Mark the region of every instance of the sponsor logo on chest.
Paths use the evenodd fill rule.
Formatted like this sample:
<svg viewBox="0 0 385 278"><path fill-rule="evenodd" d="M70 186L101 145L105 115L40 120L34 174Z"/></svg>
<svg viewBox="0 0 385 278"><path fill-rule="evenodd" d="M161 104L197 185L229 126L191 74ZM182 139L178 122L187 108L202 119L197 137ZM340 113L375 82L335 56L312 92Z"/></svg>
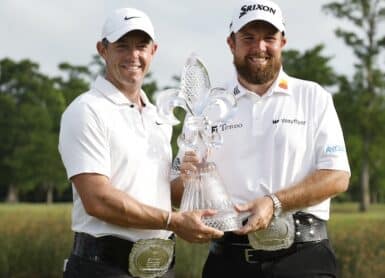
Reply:
<svg viewBox="0 0 385 278"><path fill-rule="evenodd" d="M242 128L243 126L243 124L241 123L233 123L231 124L223 124L212 126L212 132L222 132L231 130L236 129Z"/></svg>
<svg viewBox="0 0 385 278"><path fill-rule="evenodd" d="M283 124L296 125L305 125L306 123L306 121L305 120L301 120L294 118L295 119L282 118L280 119L273 119L272 122L273 125Z"/></svg>

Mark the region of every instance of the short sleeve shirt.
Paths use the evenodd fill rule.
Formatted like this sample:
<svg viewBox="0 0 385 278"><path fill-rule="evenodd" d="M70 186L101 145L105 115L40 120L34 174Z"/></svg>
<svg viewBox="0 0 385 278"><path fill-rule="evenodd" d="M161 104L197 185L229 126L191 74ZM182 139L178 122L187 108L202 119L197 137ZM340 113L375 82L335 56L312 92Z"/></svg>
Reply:
<svg viewBox="0 0 385 278"><path fill-rule="evenodd" d="M72 102L62 115L59 142L59 149L67 174L68 178L84 173L97 173L108 177L113 186L145 204L166 210L171 210L169 175L171 164L171 149L170 145L171 133L171 126L159 123L156 109L148 100L143 91L141 97L145 105L141 112L136 105L132 103L115 87L108 81L102 77L98 77L89 91L81 95ZM145 230L122 227L108 223L87 214L80 199L75 187L73 185L73 198L74 204L72 218L72 229L77 232L83 232L96 236L113 235L134 241L149 238L167 238L171 232L158 230Z"/></svg>
<svg viewBox="0 0 385 278"><path fill-rule="evenodd" d="M237 204L241 204L267 194L273 193L300 181L317 169L330 169L350 172L342 130L333 102L331 94L315 83L290 77L281 70L278 77L266 94L260 96L244 88L235 78L228 88L235 96L237 100L237 109L234 116L225 124L213 127L223 136L223 145L216 149L212 150L211 158L215 163L233 202ZM303 209L326 221L329 217L330 198L322 203ZM174 163L174 168L178 168L178 157Z"/></svg>

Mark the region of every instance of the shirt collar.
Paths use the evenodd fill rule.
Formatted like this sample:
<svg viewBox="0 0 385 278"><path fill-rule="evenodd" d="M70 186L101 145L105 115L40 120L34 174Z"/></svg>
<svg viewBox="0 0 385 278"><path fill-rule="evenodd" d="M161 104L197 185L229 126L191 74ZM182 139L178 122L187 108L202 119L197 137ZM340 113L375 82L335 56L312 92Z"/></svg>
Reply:
<svg viewBox="0 0 385 278"><path fill-rule="evenodd" d="M282 68L281 68L277 79L276 79L268 90L262 97L267 97L276 94L291 95L292 93L290 89L290 77L284 72ZM235 77L233 90L233 93L236 98L237 99L248 93L251 94L255 94L255 92L250 91L240 84L237 77Z"/></svg>
<svg viewBox="0 0 385 278"><path fill-rule="evenodd" d="M92 86L92 87L103 95L115 104L119 105L124 104L133 105L131 104L135 104L129 100L122 92L115 87L112 83L101 76L98 76L96 80L94 82ZM150 106L152 106L143 90L142 91L141 89L140 94L141 99L145 105L145 107Z"/></svg>

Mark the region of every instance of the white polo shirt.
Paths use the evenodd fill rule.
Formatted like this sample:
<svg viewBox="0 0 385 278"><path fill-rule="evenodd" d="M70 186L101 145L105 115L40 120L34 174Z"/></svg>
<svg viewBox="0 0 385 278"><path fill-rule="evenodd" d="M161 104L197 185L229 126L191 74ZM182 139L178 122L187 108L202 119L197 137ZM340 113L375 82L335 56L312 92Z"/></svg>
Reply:
<svg viewBox="0 0 385 278"><path fill-rule="evenodd" d="M108 81L102 77L98 77L89 91L76 98L68 107L62 115L59 143L59 150L69 179L75 175L83 173L97 173L108 177L114 187L126 193L140 202L151 206L170 211L171 209L169 176L172 156L170 144L171 134L171 126L157 123L157 110L148 100L145 94L141 91L141 96L145 106L140 114L136 105L132 103L115 87ZM87 214L75 187L73 185L73 200L72 227L73 231L86 233L96 236L113 235L133 241L140 239L157 238L166 238L170 236L170 231L126 228L108 223Z"/></svg>
<svg viewBox="0 0 385 278"><path fill-rule="evenodd" d="M241 204L292 185L299 181L317 169L332 169L350 172L342 130L333 103L332 96L316 83L297 79L288 76L281 70L279 76L267 93L261 97L255 93L247 90L236 79L227 87L237 98L237 109L234 116L227 124L215 127L223 137L224 143L221 147L212 151L211 160L215 162L221 176L234 203ZM302 210L311 213L324 220L329 220L329 213L330 199L319 204ZM174 168L179 166L176 160Z"/></svg>

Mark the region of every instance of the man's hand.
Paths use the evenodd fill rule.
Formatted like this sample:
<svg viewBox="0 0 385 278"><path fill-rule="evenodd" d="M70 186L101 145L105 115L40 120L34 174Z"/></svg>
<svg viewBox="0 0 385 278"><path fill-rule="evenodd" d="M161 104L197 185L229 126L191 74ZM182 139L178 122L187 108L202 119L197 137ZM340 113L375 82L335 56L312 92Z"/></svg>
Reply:
<svg viewBox="0 0 385 278"><path fill-rule="evenodd" d="M235 207L237 211L241 213L243 212L247 212L251 213L246 224L240 229L234 232L241 235L247 234L254 231L262 229L266 229L270 223L273 215L274 209L273 203L270 197L264 197L258 198L255 200L242 205L236 205Z"/></svg>
<svg viewBox="0 0 385 278"><path fill-rule="evenodd" d="M202 222L201 218L207 216L212 216L217 212L213 210L197 210L195 211L177 212L173 212L171 218L171 222L169 226L170 229L183 239L189 242L196 243L204 243L209 241L213 239L222 237L224 233L221 231L211 227L207 226Z"/></svg>

